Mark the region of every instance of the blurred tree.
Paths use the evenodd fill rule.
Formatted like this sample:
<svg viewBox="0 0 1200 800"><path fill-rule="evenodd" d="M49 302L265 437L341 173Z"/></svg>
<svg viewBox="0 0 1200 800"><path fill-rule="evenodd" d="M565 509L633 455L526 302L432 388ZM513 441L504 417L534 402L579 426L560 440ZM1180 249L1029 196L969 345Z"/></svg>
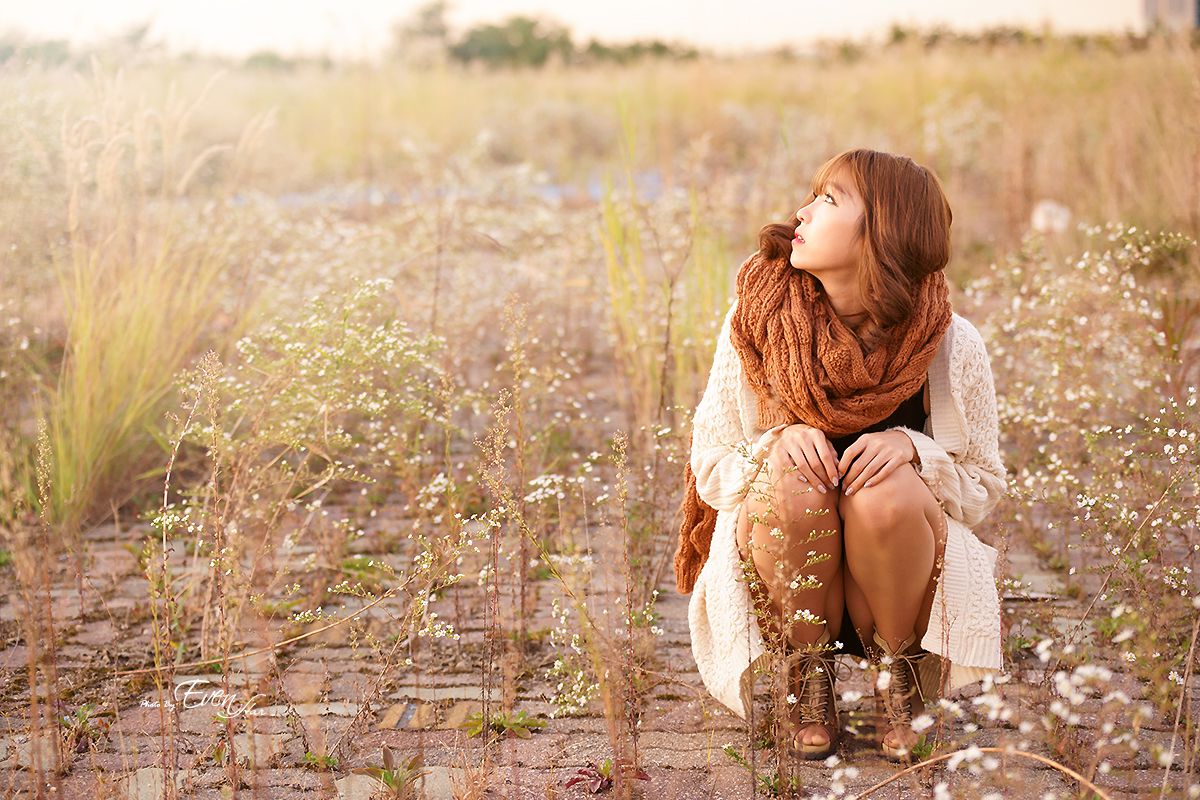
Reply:
<svg viewBox="0 0 1200 800"><path fill-rule="evenodd" d="M698 58L699 52L696 48L683 45L673 45L657 39L637 40L622 44L606 44L593 38L581 52L585 60L592 62L613 61L623 64L649 58L656 59L670 58L680 60Z"/></svg>
<svg viewBox="0 0 1200 800"><path fill-rule="evenodd" d="M890 28L888 38L888 45L898 45L902 44L910 38L911 33L909 29L904 26L897 23L893 23Z"/></svg>
<svg viewBox="0 0 1200 800"><path fill-rule="evenodd" d="M123 31L115 35L112 39L113 43L122 45L129 50L135 51L145 49L153 45L148 40L148 35L153 23L148 21L130 25Z"/></svg>
<svg viewBox="0 0 1200 800"><path fill-rule="evenodd" d="M27 65L39 64L48 67L58 66L72 61L73 57L71 46L67 40L55 39L48 39L29 41L18 39L11 52L11 57L15 56L24 59Z"/></svg>
<svg viewBox="0 0 1200 800"><path fill-rule="evenodd" d="M261 50L253 53L244 60L243 64L246 68L273 71L291 71L295 66L295 62L282 56L274 51L266 50Z"/></svg>
<svg viewBox="0 0 1200 800"><path fill-rule="evenodd" d="M392 41L389 54L392 58L412 65L427 66L444 62L448 53L450 31L447 16L451 6L448 0L431 0L418 8L406 18L396 23L392 29Z"/></svg>
<svg viewBox="0 0 1200 800"><path fill-rule="evenodd" d="M480 61L490 66L543 66L553 55L569 62L575 54L569 31L561 25L521 15L511 17L499 24L482 24L468 30L462 39L449 48L450 56L464 63Z"/></svg>

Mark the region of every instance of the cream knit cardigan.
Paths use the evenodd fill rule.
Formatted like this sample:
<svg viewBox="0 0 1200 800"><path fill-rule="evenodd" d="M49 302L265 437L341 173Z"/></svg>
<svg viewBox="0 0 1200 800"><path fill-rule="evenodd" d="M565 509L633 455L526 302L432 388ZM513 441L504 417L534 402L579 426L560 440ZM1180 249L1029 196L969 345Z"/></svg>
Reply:
<svg viewBox="0 0 1200 800"><path fill-rule="evenodd" d="M1002 670L999 599L995 573L997 551L979 540L970 528L979 524L1007 490L1008 476L999 454L998 416L989 358L981 335L969 321L956 313L929 368L930 414L923 432L896 425L912 439L921 462L919 473L944 510L947 534L943 565L922 647L950 661L950 691ZM742 573L735 537L738 514L759 465L752 459L761 459L786 425L757 429L757 398L748 383L730 336L730 322L737 299L724 318L707 387L693 417L691 464L700 498L718 512L709 553L689 600L689 622L693 654L703 682L712 695L743 719L748 717L756 664L768 656Z"/></svg>

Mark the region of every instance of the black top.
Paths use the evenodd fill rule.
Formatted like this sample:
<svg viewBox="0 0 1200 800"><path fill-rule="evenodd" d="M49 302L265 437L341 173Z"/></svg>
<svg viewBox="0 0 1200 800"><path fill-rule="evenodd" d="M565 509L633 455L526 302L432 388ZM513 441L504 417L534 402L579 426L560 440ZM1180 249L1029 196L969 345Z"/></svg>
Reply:
<svg viewBox="0 0 1200 800"><path fill-rule="evenodd" d="M923 396L924 382L913 395L906 399L886 418L864 429L835 438L830 437L830 441L833 445L840 460L845 449L864 433L882 431L894 426L903 426L922 432L928 416L924 410Z"/></svg>

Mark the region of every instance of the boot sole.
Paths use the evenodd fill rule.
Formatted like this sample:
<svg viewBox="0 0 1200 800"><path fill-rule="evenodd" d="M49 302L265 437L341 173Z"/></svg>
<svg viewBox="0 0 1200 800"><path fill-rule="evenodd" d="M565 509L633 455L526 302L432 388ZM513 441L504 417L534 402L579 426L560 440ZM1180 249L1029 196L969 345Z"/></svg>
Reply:
<svg viewBox="0 0 1200 800"><path fill-rule="evenodd" d="M793 752L803 759L810 760L825 759L837 750L839 736L833 736L828 743L822 744L795 744L795 740L799 733L798 731L790 741L790 745Z"/></svg>
<svg viewBox="0 0 1200 800"><path fill-rule="evenodd" d="M911 749L899 748L888 745L885 740L886 734L892 730L892 725L888 717L886 708L882 698L877 694L875 698L876 724L876 742L885 756L892 762L906 762L912 760L913 756Z"/></svg>

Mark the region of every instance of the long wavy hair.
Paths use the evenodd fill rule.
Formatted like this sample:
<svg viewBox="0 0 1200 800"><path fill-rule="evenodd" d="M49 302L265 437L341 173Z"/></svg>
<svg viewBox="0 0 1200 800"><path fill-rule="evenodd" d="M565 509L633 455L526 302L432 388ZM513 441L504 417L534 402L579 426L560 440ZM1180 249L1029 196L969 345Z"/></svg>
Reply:
<svg viewBox="0 0 1200 800"><path fill-rule="evenodd" d="M894 328L906 321L914 308L914 290L923 277L945 267L950 261L952 212L941 183L933 171L904 156L859 147L841 152L821 165L811 180L812 197L820 194L830 180L850 181L863 201L864 211L855 237L860 246L859 290L868 318L855 332L867 353L888 338ZM792 239L799 221L794 212L788 222L766 224L759 231L759 250L769 259L790 259Z"/></svg>

